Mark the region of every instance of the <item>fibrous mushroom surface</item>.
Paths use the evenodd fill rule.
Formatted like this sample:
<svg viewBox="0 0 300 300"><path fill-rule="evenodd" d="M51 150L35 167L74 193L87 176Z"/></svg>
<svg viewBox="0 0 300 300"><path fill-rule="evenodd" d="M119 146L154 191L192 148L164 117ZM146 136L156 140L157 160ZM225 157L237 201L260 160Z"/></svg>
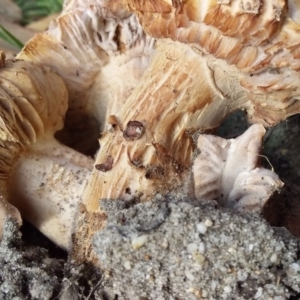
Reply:
<svg viewBox="0 0 300 300"><path fill-rule="evenodd" d="M0 187L1 199L8 200L9 196L8 187L13 167L21 152L25 152L29 146L37 140L39 136L49 133L61 128L67 105L66 100L67 92L64 84L58 76L46 69L38 68L32 62L14 61L5 61L5 57L2 52L0 75L1 76L0 89L1 96L0 103L0 138L1 148L0 154L1 158L0 181ZM56 85L55 92L49 88L52 84ZM56 104L56 97L62 100ZM2 205L8 206L6 203Z"/></svg>
<svg viewBox="0 0 300 300"><path fill-rule="evenodd" d="M79 197L75 194L86 185L86 178L93 163L92 159L82 155L62 145L54 139L54 133L63 127L64 119L68 104L68 92L62 79L48 68L38 66L32 62L13 60L4 61L6 57L2 56L0 74L0 141L1 145L0 152L1 161L0 168L0 183L1 209L6 209L7 213L13 214L20 222L20 217L15 208L4 201L7 200L21 211L23 217L32 223L51 239L64 248L69 248L71 230ZM5 217L1 210L1 220L0 231Z"/></svg>
<svg viewBox="0 0 300 300"><path fill-rule="evenodd" d="M46 33L37 34L25 47L18 57L22 59L31 60L38 64L50 66L54 70L62 77L67 86L69 94L69 107L66 118L66 129L70 128L69 143L64 135L62 139L75 147L77 142L74 137L79 136L73 132L83 132L79 149L89 148L89 141L94 142L99 136L99 132L106 128L106 120L108 116L117 112L140 80L153 54L155 40L145 34L140 25L136 16L126 11L117 10L113 11L109 10L98 1L94 2L78 1L69 4L65 3L65 9L60 17L55 20ZM89 135L84 134L89 130Z"/></svg>
<svg viewBox="0 0 300 300"><path fill-rule="evenodd" d="M198 200L207 200L214 199L219 201L220 205L240 211L260 211L271 195L283 185L276 174L273 171L258 167L257 163L265 129L262 125L254 124L242 135L235 139L228 140L210 135L200 135L198 139L198 148L200 152L194 162L193 168L195 183L195 195Z"/></svg>
<svg viewBox="0 0 300 300"><path fill-rule="evenodd" d="M90 236L105 224L106 216L99 206L99 199L104 198L142 201L150 199L155 195L179 188L185 189L185 183L189 177L195 145L193 141L193 134L217 127L228 113L238 108L246 110L250 121L271 125L300 110L299 69L299 34L300 26L294 19L293 8L288 9L288 1L281 0L249 1L238 0L226 1L146 1L129 0L111 1L66 1L63 13L46 33L41 34L32 39L19 54L19 58L33 61L40 65L51 66L65 81L70 96L67 122L73 129L82 124L83 117L89 116L97 120L101 129L106 129L100 140L101 148L96 157L95 165L83 194L79 212L73 252L79 260L90 257Z"/></svg>

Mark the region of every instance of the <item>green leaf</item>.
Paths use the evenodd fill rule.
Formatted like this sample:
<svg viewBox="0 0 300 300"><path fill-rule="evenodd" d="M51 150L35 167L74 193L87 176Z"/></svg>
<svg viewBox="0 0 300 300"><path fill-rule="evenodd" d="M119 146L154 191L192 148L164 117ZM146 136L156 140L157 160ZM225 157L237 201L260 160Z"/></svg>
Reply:
<svg viewBox="0 0 300 300"><path fill-rule="evenodd" d="M62 10L63 0L25 0L27 1L21 0L14 0L15 3L21 8L23 15L22 25L23 24L27 24L46 16L47 16L51 14L59 12Z"/></svg>
<svg viewBox="0 0 300 300"><path fill-rule="evenodd" d="M11 45L16 47L20 49L22 49L24 45L23 44L22 42L21 42L15 37L7 30L0 24L0 38L7 42Z"/></svg>

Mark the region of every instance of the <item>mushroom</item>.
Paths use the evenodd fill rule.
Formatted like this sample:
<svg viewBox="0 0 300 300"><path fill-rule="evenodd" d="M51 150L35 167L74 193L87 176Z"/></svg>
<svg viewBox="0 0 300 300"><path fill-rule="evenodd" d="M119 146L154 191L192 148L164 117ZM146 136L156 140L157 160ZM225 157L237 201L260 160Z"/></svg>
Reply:
<svg viewBox="0 0 300 300"><path fill-rule="evenodd" d="M85 186L87 176L92 166L93 160L59 143L53 136L55 132L63 127L64 118L67 108L67 90L62 79L46 67L39 67L31 62L12 60L5 61L5 57L2 52L0 75L0 139L1 145L0 154L1 158L0 181L1 209L4 208L20 222L20 217L15 207L21 211L23 217L28 220L61 247L68 248L70 243L71 230L75 212L76 203L79 199L76 193ZM4 212L1 211L0 227L2 233ZM7 205L6 200L15 206Z"/></svg>
<svg viewBox="0 0 300 300"><path fill-rule="evenodd" d="M271 126L300 110L299 94L299 33L300 25L291 19L293 8L288 9L286 0L246 1L242 0L194 1L155 1L141 2L136 0L108 1L103 0L85 1L74 0L65 2L63 13L52 25L47 32L37 35L25 47L18 57L43 66L49 66L61 76L66 84L70 98L66 122L68 127L77 130L85 117L96 120L98 128L104 131L100 140L101 148L97 155L94 168L81 198L74 235L72 253L78 261L94 259L91 249L90 236L105 225L106 215L99 205L99 199L104 198L142 201L151 199L153 195L184 188L191 171L195 146L193 139L195 134L218 126L227 114L237 109L246 110L250 121ZM254 176L255 170L249 175Z"/></svg>
<svg viewBox="0 0 300 300"><path fill-rule="evenodd" d="M106 121L107 117L117 112L139 82L154 52L154 46L155 40L144 33L135 15L131 14L127 11L118 9L114 11L106 9L102 4L96 6L96 2L82 1L66 2L62 15L52 22L47 32L38 34L29 42L17 58L32 61L39 65L51 67L65 81L69 94L69 106L66 117L64 132L60 132L58 136L60 140L84 153L91 153L95 148L94 143L98 143L99 133L107 128Z"/></svg>
<svg viewBox="0 0 300 300"><path fill-rule="evenodd" d="M193 169L195 181L195 196L200 201L213 199L218 201L222 206L241 211L260 211L272 194L284 185L273 171L263 168L257 167L258 154L261 147L263 137L265 130L263 126L259 124L254 124L244 134L235 139L228 140L210 135L200 135L198 139L198 148L200 152L194 162Z"/></svg>

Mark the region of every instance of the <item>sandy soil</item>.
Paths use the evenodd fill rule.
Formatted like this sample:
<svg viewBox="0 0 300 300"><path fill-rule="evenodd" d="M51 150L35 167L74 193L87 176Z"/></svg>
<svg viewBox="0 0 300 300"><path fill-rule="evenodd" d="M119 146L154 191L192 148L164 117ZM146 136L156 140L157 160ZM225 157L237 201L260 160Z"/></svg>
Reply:
<svg viewBox="0 0 300 300"><path fill-rule="evenodd" d="M300 299L300 252L299 239L295 238L285 229L270 226L261 215L255 214L242 215L219 208L215 202L199 203L185 196L174 193L170 195L159 195L150 203L126 205L119 201L103 203L109 216L108 226L94 236L94 248L102 263L103 271L87 265L75 266L73 262L68 260L67 254L59 249L28 224L20 230L11 220L7 221L4 237L0 244L0 300L35 299L99 299L103 300L122 299L134 300L209 299ZM273 225L297 228L298 212L300 193L297 185L300 174L299 169L298 141L300 118L296 116L270 130L266 136L264 150L276 172L287 182L287 191L275 197L265 215ZM233 138L242 133L248 126L242 113L235 113L217 132L220 136ZM283 217L278 212L284 212L289 216L282 225ZM263 157L262 164L270 165Z"/></svg>

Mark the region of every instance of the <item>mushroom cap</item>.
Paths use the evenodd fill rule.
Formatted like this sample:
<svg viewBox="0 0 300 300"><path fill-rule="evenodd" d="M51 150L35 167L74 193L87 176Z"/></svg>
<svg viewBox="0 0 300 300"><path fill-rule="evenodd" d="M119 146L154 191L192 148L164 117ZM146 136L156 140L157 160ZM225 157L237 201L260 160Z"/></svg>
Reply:
<svg viewBox="0 0 300 300"><path fill-rule="evenodd" d="M222 206L241 211L260 211L273 192L281 188L283 184L280 180L277 174L270 170L258 167L258 159L263 137L265 133L264 127L259 124L254 124L242 135L234 139L227 140L222 138L210 135L200 135L198 139L198 147L200 153L195 160L193 167L195 186L195 195L198 200L217 200Z"/></svg>
<svg viewBox="0 0 300 300"><path fill-rule="evenodd" d="M22 143L23 146L36 142L37 137L46 133L53 134L63 127L64 118L67 108L67 99L68 95L64 84L62 80L48 68L40 68L31 62L17 61L7 61L0 71L1 80L0 84L1 92L1 118L3 122L1 129L1 139L4 140Z"/></svg>
<svg viewBox="0 0 300 300"><path fill-rule="evenodd" d="M1 205L0 230L3 226L4 218L6 214L14 216L20 222L20 216L16 208L6 202L8 197L7 192L8 181L10 180L10 174L14 164L19 155L24 151L42 135L53 135L55 132L63 127L64 116L67 109L67 91L63 82L59 77L48 69L36 66L34 63L17 60L11 60L5 61L5 55L1 51L0 68L0 174L0 185Z"/></svg>
<svg viewBox="0 0 300 300"><path fill-rule="evenodd" d="M153 54L155 40L144 33L138 21L137 17L128 11L118 9L114 10L106 8L106 2L110 5L110 1L67 1L64 5L64 10L61 16L55 20L46 32L38 34L26 44L18 58L32 61L43 66L49 66L59 74L66 84L69 94L69 107L66 119L66 126L71 129L71 139L83 130L85 137L85 144L90 139L97 140L100 131L105 129L107 116L118 113L119 108L125 101L139 82ZM89 136L85 136L86 131L90 132ZM67 137L64 143L68 143Z"/></svg>
<svg viewBox="0 0 300 300"><path fill-rule="evenodd" d="M131 10L137 14L141 24L146 32L157 39L168 38L189 44L203 55L212 56L218 59L213 63L218 67L218 60L222 60L235 67L235 71L230 75L235 79L235 84L240 86L240 91L246 93L249 101L244 107L247 111L251 121L272 125L292 114L298 113L300 109L299 99L300 67L300 51L299 36L300 24L297 20L299 12L299 5L297 1L273 0L252 0L248 1L240 0L235 1L225 0L214 1L210 0L198 1L160 1L161 6L151 1L147 2L151 7L143 8L138 0L128 0L127 2ZM228 95L233 100L237 95Z"/></svg>
<svg viewBox="0 0 300 300"><path fill-rule="evenodd" d="M212 70L212 80L226 99L231 99L229 105L246 109L250 120L268 125L272 125L300 110L299 95L300 78L299 32L300 26L297 22L298 5L296 0L257 0L215 1L211 0L195 1L158 1L120 0L116 1L98 0L65 0L63 14L54 22L47 32L37 35L28 43L18 57L51 67L65 80L70 96L67 123L73 128L82 126L82 119L89 116L97 120L100 130L105 129L105 120L111 115L115 115L137 85L149 64L154 51L155 40L169 38L189 45L200 55L205 55ZM225 65L234 67L228 76L227 85L234 85L239 87L236 92L230 92L230 88L223 91L214 78L217 69L224 70ZM241 105L237 99L245 95L248 100Z"/></svg>
<svg viewBox="0 0 300 300"><path fill-rule="evenodd" d="M11 60L5 61L5 56L2 52L1 60L0 77L0 135L1 149L0 154L2 158L2 163L0 171L0 179L5 179L8 173L7 168L12 164L8 162L15 158L16 152L22 149L25 150L28 145L35 143L39 135L43 135L48 134L52 135L58 130L62 128L65 114L67 109L67 91L63 82L58 76L45 67L43 68L37 66L33 63L19 60Z"/></svg>

